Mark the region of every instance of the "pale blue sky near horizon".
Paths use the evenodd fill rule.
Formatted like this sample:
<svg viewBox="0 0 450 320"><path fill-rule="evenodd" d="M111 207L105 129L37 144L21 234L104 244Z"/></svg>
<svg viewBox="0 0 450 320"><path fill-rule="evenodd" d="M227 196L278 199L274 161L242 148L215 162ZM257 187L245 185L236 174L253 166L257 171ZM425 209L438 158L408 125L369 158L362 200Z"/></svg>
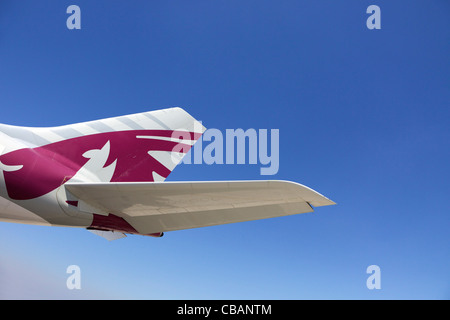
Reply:
<svg viewBox="0 0 450 320"><path fill-rule="evenodd" d="M312 188L338 203L308 214L167 233L160 239L136 236L109 242L82 229L41 227L0 222L0 299L450 299L450 206L447 200L450 193L449 149L450 133L450 2L442 0L422 1L279 1L103 1L0 0L0 89L1 123L26 126L56 126L177 106L182 107L209 129L280 129L279 172L274 176L260 176L260 165L179 165L167 180L243 180L262 179L291 180ZM67 7L74 3L81 8L81 30L66 29ZM381 8L381 30L368 30L366 8L374 3ZM80 265L82 290L67 290L67 266ZM366 268L377 264L381 271L381 290L368 290Z"/></svg>

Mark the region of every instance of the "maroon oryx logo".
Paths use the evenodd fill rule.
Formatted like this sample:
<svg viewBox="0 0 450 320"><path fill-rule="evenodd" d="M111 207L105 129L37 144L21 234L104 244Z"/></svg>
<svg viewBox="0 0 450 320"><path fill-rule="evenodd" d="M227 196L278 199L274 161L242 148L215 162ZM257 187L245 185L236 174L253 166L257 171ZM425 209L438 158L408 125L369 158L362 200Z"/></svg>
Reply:
<svg viewBox="0 0 450 320"><path fill-rule="evenodd" d="M155 176L165 179L174 167L165 165L152 156L152 151L164 151L171 152L176 149L178 153L187 153L192 146L191 141L195 141L200 137L201 133L167 130L131 130L124 131L101 133L73 138L34 148L27 148L14 151L0 156L0 168L3 173L8 195L13 200L28 200L42 196L56 189L62 184L68 181L86 166L86 171L96 169L91 173L101 182L153 182ZM191 137L189 142L185 138L187 133ZM173 139L172 137L185 137L180 139Z"/></svg>

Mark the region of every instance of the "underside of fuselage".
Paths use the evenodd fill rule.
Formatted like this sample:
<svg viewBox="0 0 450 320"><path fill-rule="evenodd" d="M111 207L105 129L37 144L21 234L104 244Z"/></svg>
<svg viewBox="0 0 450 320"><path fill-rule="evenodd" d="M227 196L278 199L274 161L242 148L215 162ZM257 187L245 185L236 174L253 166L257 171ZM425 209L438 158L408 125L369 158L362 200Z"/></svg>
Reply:
<svg viewBox="0 0 450 320"><path fill-rule="evenodd" d="M39 225L43 225L50 226L51 224L47 221L36 214L26 209L7 199L0 197L0 222L10 222L28 224Z"/></svg>

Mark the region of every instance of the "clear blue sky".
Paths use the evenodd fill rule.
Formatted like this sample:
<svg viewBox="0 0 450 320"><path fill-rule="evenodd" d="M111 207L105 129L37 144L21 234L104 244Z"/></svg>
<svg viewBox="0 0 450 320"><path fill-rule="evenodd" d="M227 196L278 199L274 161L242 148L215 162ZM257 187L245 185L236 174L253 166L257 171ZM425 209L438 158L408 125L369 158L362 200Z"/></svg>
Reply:
<svg viewBox="0 0 450 320"><path fill-rule="evenodd" d="M314 213L251 222L167 233L162 239L134 236L110 242L81 229L41 227L0 223L0 298L201 299L450 299L450 186L449 155L450 127L450 3L445 0L419 1L312 1L102 1L0 0L0 102L2 123L27 126L55 126L176 106L184 108L209 128L280 129L280 171L274 176L260 176L259 165L179 165L169 177L170 181L201 180L282 179L305 184L337 202L338 206L318 208ZM66 267L75 264L81 268L82 290L70 291L66 288ZM66 8L73 3L81 6L81 30L66 29ZM381 8L381 30L368 30L366 8L373 3ZM369 290L366 286L368 265L378 265L381 270L381 290Z"/></svg>

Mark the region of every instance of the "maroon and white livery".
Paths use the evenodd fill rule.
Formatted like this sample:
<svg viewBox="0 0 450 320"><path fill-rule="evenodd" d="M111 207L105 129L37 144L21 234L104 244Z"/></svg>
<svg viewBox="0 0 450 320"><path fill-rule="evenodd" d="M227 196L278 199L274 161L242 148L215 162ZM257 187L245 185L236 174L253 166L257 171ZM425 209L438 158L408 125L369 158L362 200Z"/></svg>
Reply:
<svg viewBox="0 0 450 320"><path fill-rule="evenodd" d="M34 128L0 125L0 221L41 225L76 227L85 228L110 240L124 237L126 233L156 236L161 236L163 232L295 214L313 211L312 207L335 204L318 193L300 184L284 181L163 182L205 130L204 126L180 107L155 111L52 128Z"/></svg>

